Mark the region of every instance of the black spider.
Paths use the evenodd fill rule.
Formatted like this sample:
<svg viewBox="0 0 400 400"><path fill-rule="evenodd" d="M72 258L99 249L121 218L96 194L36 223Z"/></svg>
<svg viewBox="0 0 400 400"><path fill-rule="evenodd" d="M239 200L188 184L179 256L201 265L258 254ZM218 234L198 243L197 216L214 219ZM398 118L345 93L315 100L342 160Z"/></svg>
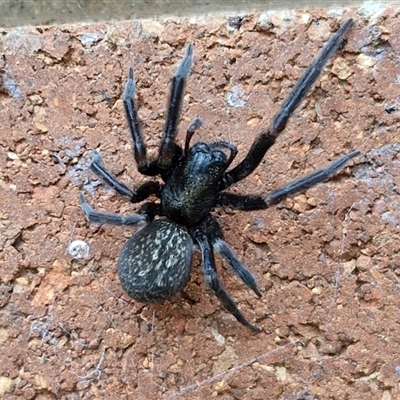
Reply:
<svg viewBox="0 0 400 400"><path fill-rule="evenodd" d="M267 196L237 195L225 190L253 172L277 137L284 129L290 116L305 96L328 60L344 43L344 36L354 22L349 18L328 41L318 56L307 69L283 104L269 128L256 138L245 158L235 167L228 170L237 153L236 147L224 141L209 143L199 142L190 147L192 135L202 124L199 118L194 119L187 131L184 150L177 144L175 139L180 118L185 83L192 65L193 45L189 43L185 55L173 77L165 128L157 159L149 160L143 140L135 103L135 85L133 69L129 68L129 76L123 96L124 105L134 145L134 156L140 173L152 176L159 175L164 183L149 181L133 191L119 181L105 169L101 155L96 151L90 167L93 172L125 198L134 203L139 203L153 194L160 198L160 203L145 203L138 214L124 216L117 214L98 212L92 209L80 193L80 199L84 213L90 222L124 225L148 224L127 241L120 254L118 262L118 273L122 286L129 296L138 301L147 303L165 300L183 289L189 278L192 260L193 240L199 247L202 254L202 269L206 282L224 306L239 322L255 331L261 331L258 327L250 323L239 310L219 280L214 261L213 249L228 263L235 274L261 298L261 294L252 274L224 240L219 224L210 212L216 207L228 207L245 211L264 209L276 204L288 197L326 180L345 166L348 161L359 155L361 151L356 151L337 159L324 168L275 190Z"/></svg>

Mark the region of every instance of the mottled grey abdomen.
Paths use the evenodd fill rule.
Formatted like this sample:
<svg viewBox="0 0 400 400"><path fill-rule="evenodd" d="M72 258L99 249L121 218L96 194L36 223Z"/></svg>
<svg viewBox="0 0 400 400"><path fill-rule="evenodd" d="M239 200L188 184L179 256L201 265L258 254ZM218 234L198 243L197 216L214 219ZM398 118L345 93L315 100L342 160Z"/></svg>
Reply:
<svg viewBox="0 0 400 400"><path fill-rule="evenodd" d="M155 220L130 238L123 247L118 260L118 273L122 286L128 295L137 301L149 303L165 300L182 290L189 278L191 267L193 243L189 234L176 224L166 220Z"/></svg>

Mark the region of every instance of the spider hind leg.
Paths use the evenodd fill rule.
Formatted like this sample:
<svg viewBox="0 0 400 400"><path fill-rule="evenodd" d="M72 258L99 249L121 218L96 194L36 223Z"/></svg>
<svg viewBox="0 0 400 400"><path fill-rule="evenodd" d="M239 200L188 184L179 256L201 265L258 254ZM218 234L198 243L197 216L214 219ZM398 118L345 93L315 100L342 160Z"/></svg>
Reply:
<svg viewBox="0 0 400 400"><path fill-rule="evenodd" d="M227 263L232 271L239 277L244 284L252 290L259 297L263 297L257 285L256 279L250 271L240 259L236 255L233 250L224 239L221 229L216 219L210 216L205 222L206 234L214 249Z"/></svg>
<svg viewBox="0 0 400 400"><path fill-rule="evenodd" d="M204 278L207 284L212 290L221 303L240 323L256 332L262 331L259 327L250 323L238 308L236 304L222 285L218 277L216 270L214 256L212 248L206 235L198 226L190 231L198 243L202 253L202 267Z"/></svg>

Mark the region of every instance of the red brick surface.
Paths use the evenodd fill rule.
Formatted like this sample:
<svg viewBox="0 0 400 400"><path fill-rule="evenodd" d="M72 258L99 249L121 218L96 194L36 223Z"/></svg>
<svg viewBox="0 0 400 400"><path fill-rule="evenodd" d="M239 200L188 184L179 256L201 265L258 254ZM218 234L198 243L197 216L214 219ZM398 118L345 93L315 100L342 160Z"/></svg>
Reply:
<svg viewBox="0 0 400 400"><path fill-rule="evenodd" d="M245 16L240 24L218 19L159 22L139 22L14 29L2 37L0 109L0 302L0 393L3 399L207 399L385 399L400 399L400 284L399 280L400 172L400 80L399 76L400 26L398 10L388 9L374 15L349 10L337 13L320 11ZM264 298L259 299L216 261L225 285L246 316L264 330L257 335L240 325L204 286L197 252L195 256L192 277L183 295L159 305L141 305L125 296L116 276L116 259L131 230L118 227L88 225L77 202L81 190L96 209L131 214L136 208L101 185L87 167L94 148L100 149L107 167L131 188L148 179L136 172L131 144L120 99L129 66L133 64L137 80L139 113L150 152L156 150L162 131L168 87L175 66L189 41L195 44L195 61L185 97L179 140L183 141L187 124L198 114L205 124L192 140L227 140L238 146L240 161L258 132L267 125L292 86L332 32L348 17L356 19L345 48L336 55L255 173L231 189L237 193L264 193L324 165L339 155L358 149L364 153L335 178L264 212L215 211L228 241L257 277ZM74 260L67 248L77 239L89 245L89 253Z"/></svg>

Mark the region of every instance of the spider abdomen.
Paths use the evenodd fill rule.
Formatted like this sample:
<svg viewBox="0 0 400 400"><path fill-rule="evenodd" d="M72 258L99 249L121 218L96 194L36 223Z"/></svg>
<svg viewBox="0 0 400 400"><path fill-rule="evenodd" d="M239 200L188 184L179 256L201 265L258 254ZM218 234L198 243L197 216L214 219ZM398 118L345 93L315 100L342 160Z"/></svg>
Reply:
<svg viewBox="0 0 400 400"><path fill-rule="evenodd" d="M163 301L183 289L189 279L191 264L193 243L189 234L175 223L165 220L156 220L139 231L128 240L121 251L118 262L118 273L121 284L126 293L135 300L145 303Z"/></svg>

